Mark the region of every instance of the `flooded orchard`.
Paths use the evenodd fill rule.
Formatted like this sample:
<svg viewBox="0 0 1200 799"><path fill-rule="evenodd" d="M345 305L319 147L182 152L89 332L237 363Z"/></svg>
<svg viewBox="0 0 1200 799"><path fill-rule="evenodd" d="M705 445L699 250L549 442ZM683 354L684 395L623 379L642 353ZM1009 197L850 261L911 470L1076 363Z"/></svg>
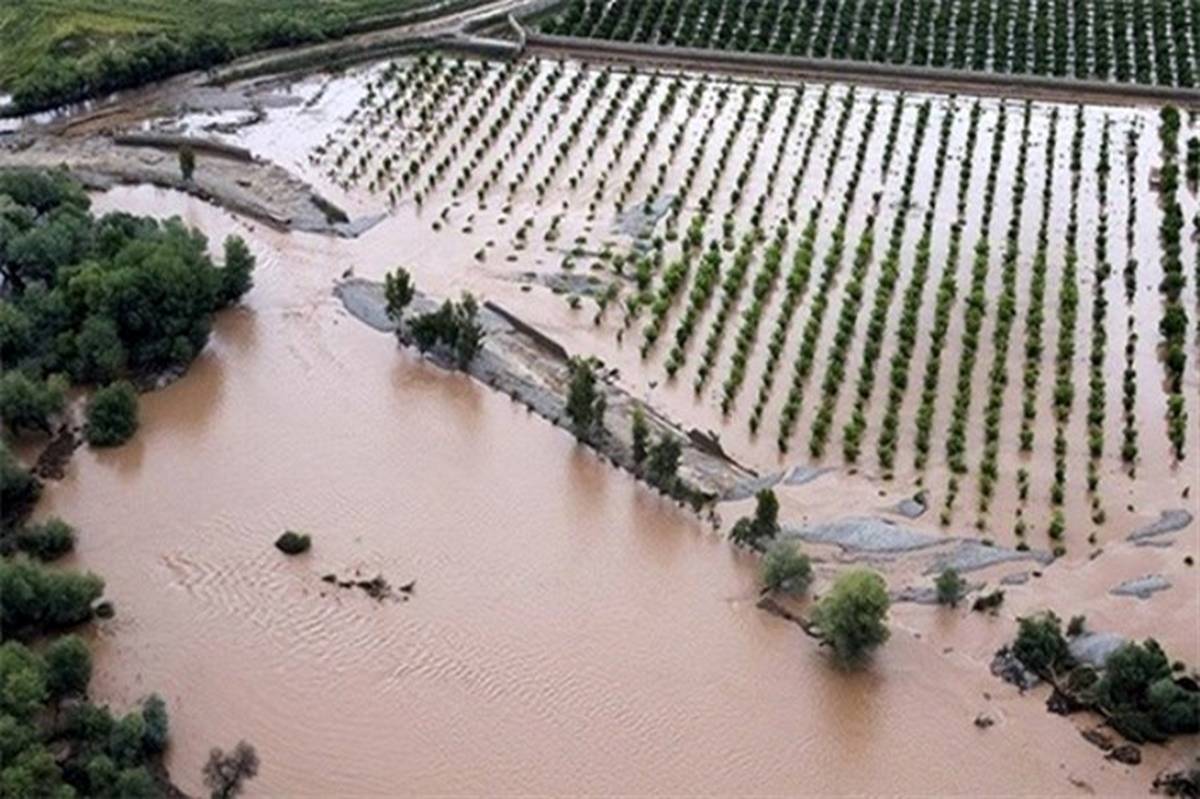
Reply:
<svg viewBox="0 0 1200 799"><path fill-rule="evenodd" d="M1141 768L1108 761L1078 733L1089 722L1046 713L1044 688L1025 694L988 673L993 651L1013 637L1014 617L1050 608L1134 639L1154 636L1189 663L1200 661L1200 578L1183 560L1198 549L1194 519L1170 546L1138 546L1126 536L1170 509L1196 510L1196 462L1174 458L1162 418L1168 398L1156 352L1159 207L1142 197L1159 155L1149 143L1127 163L1129 136L1155 141L1155 115L1146 109L1096 109L828 86L735 81L524 59L511 65L420 60L265 89L290 98L261 112L191 113L153 123L164 131L208 134L275 160L371 227L352 239L275 230L186 195L140 185L95 195L97 209L181 218L216 242L236 231L259 259L245 306L222 314L207 348L178 383L142 396L139 435L117 451L79 450L64 480L49 484L37 515L77 519L83 530L73 563L104 575L118 615L95 630L95 696L122 706L157 689L171 708L170 777L194 793L210 746L248 739L263 758L251 795L358 795L384 793L1138 793L1190 743L1145 748ZM758 558L732 547L723 534L748 502L719 503L720 528L658 495L523 406L463 375L445 371L348 314L331 289L348 275L378 280L398 265L410 269L420 290L441 299L468 290L509 310L573 352L598 355L631 391L690 427L717 431L727 452L764 475L796 465L832 467L809 483L778 483L784 521L794 527L871 514L945 540L1003 553L966 576L1008 594L1000 615L895 602L891 639L866 670L845 671L795 625L759 609ZM931 584L930 562L814 544L818 596L846 563L863 561L884 571L893 592ZM1089 351L1097 330L1106 331L1104 402L1107 447L1088 453ZM1061 263L1081 259L1074 357L1057 361ZM1130 365L1141 383L1130 415L1142 434L1135 470L1121 458L1122 371ZM972 321L964 297L1012 292L1019 321L1006 342L993 312ZM1025 340L1037 258L1050 260L1042 350ZM1035 447L1021 450L1023 370L1032 358L1040 370ZM920 332L903 352L893 330L872 353L869 317L899 318L904 304ZM1172 587L1148 601L1109 593L1115 584L1162 574ZM271 544L287 528L312 534L312 552L284 559ZM923 406L935 421L926 433L930 462L917 465L913 422ZM1200 409L1189 367L1185 448L1194 453ZM377 599L349 583L378 577L413 589ZM891 508L924 489L926 515L899 521ZM1094 280L1091 253L1103 237L1116 273ZM1056 417L1055 381L1074 383L1074 413ZM997 397L1001 446L991 451L983 410ZM953 436L966 441L969 474L947 457ZM904 434L888 456L879 432L898 421ZM1092 310L1107 281L1107 314L1094 327ZM898 397L887 396L902 363L909 376ZM978 243L990 241L990 270L978 268ZM937 309L948 279L958 305ZM698 286L710 252L722 266ZM1119 274L1137 260L1128 299ZM842 455L854 435L864 463ZM980 355L963 378L964 349Z"/></svg>

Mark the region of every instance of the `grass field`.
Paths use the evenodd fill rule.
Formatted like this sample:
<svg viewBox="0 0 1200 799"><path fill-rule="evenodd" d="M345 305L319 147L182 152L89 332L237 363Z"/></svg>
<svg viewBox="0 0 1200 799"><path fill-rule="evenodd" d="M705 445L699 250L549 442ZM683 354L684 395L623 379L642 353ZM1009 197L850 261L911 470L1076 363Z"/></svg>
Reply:
<svg viewBox="0 0 1200 799"><path fill-rule="evenodd" d="M251 28L262 18L280 12L294 17L338 15L352 25L431 4L428 0L14 0L0 5L0 87L10 87L13 81L29 73L44 56L79 56L110 43L125 43L137 37L199 29L211 31L225 27L234 39Z"/></svg>

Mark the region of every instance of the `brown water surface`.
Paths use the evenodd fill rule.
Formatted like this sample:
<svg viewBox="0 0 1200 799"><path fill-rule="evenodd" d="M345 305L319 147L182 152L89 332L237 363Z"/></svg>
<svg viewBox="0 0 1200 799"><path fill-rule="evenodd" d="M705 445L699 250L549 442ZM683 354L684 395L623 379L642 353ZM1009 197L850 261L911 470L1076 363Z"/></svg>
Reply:
<svg viewBox="0 0 1200 799"><path fill-rule="evenodd" d="M69 517L84 531L76 561L105 575L119 614L97 631L97 697L122 705L157 689L169 702L174 740L168 765L176 782L200 792L199 771L209 747L248 739L264 761L253 795L362 795L384 793L740 792L1073 793L1072 777L1105 792L1143 791L1163 753L1147 752L1152 765L1133 770L1107 763L1064 721L989 676L983 662L994 641L1011 634L1011 622L910 607L897 610L893 638L869 670L844 674L799 629L756 610L754 565L702 525L575 445L569 436L467 379L442 373L346 316L328 290L346 264L348 243L256 229L197 201L150 188L118 189L98 199L99 207L182 216L216 239L234 230L248 237L261 262L247 307L221 317L211 345L184 380L143 400L143 428L132 444L105 455L81 450L66 481L53 485L39 511ZM418 582L411 602L379 601L322 582L324 573ZM285 527L308 531L316 540L311 554L288 560L270 545ZM984 732L971 723L983 711L997 722ZM942 637L975 642L958 653Z"/></svg>

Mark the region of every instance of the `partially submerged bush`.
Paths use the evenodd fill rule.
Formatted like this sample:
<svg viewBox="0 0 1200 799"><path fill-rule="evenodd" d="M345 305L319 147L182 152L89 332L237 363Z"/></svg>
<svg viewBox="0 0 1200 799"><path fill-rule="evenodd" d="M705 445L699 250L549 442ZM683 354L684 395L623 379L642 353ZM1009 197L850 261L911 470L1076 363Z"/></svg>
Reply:
<svg viewBox="0 0 1200 799"><path fill-rule="evenodd" d="M40 496L41 484L29 471L23 468L6 444L0 440L0 529L17 523L28 515Z"/></svg>
<svg viewBox="0 0 1200 799"><path fill-rule="evenodd" d="M89 444L95 447L105 447L118 446L131 439L138 427L138 404L137 393L130 383L121 381L97 390L87 406L87 425L85 434Z"/></svg>
<svg viewBox="0 0 1200 799"><path fill-rule="evenodd" d="M571 421L573 431L579 440L588 440L603 431L606 398L603 390L599 385L594 360L576 357L569 362L570 378L566 403L566 412Z"/></svg>
<svg viewBox="0 0 1200 799"><path fill-rule="evenodd" d="M307 551L311 548L311 538L308 534L300 533L289 530L283 533L275 542L275 547L285 554L290 555L296 555L301 554Z"/></svg>
<svg viewBox="0 0 1200 799"><path fill-rule="evenodd" d="M756 494L756 509L753 517L743 517L736 522L730 533L730 537L736 544L760 549L764 541L774 539L780 530L778 521L779 503L774 492L770 489L763 489Z"/></svg>
<svg viewBox="0 0 1200 799"><path fill-rule="evenodd" d="M44 522L25 525L15 530L11 535L0 538L0 551L8 555L10 551L21 551L41 561L52 561L68 553L73 549L75 541L75 531L70 525L58 518L51 518Z"/></svg>
<svg viewBox="0 0 1200 799"><path fill-rule="evenodd" d="M1095 689L1095 701L1111 715L1111 723L1122 735L1135 741L1164 741L1169 735L1200 732L1200 692L1186 690L1173 680L1170 662L1165 653L1155 640L1147 639L1144 644L1128 643L1116 650L1107 660L1103 674Z"/></svg>
<svg viewBox="0 0 1200 799"><path fill-rule="evenodd" d="M471 294L465 293L458 303L446 300L438 310L416 316L409 323L409 331L419 350L425 352L440 346L452 355L460 369L465 369L482 347L484 332L478 320L478 303Z"/></svg>
<svg viewBox="0 0 1200 799"><path fill-rule="evenodd" d="M807 555L801 552L792 544L781 543L772 547L763 558L761 569L761 580L764 591L798 595L806 592L813 578L811 562Z"/></svg>
<svg viewBox="0 0 1200 799"><path fill-rule="evenodd" d="M959 574L957 570L951 567L947 567L939 575L935 583L937 600L939 604L951 607L956 607L966 589L966 582Z"/></svg>
<svg viewBox="0 0 1200 799"><path fill-rule="evenodd" d="M1018 633L1013 649L1014 653L1028 669L1041 676L1053 678L1057 675L1066 673L1075 664L1062 631L1060 619L1052 612L1045 613L1020 619L1018 625Z"/></svg>
<svg viewBox="0 0 1200 799"><path fill-rule="evenodd" d="M972 611L979 612L984 612L993 611L1000 607L1004 599L1004 591L999 588L987 594L983 594L977 597L972 605Z"/></svg>
<svg viewBox="0 0 1200 799"><path fill-rule="evenodd" d="M839 660L846 664L853 665L861 662L889 637L886 618L890 603L885 582L879 574L866 570L855 570L843 574L815 609L813 620L819 628L822 636L833 648Z"/></svg>

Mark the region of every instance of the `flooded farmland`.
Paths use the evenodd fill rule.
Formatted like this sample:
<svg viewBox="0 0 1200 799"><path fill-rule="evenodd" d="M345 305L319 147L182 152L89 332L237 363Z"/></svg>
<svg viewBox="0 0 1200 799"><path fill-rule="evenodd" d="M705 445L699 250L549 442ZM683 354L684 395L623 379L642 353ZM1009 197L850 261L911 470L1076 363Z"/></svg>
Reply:
<svg viewBox="0 0 1200 799"><path fill-rule="evenodd" d="M449 80L452 60L378 66L268 90L297 98L211 135L248 148L303 177L355 218L381 218L353 239L280 231L183 194L139 185L94 195L95 208L182 219L215 241L239 233L259 259L252 292L218 319L210 344L178 383L142 396L138 437L116 451L79 450L63 480L49 483L37 513L76 520L83 532L71 563L104 574L117 617L96 626L94 695L121 706L159 690L172 713L171 779L192 794L210 746L252 740L264 764L248 795L361 795L391 793L1134 793L1187 754L1195 739L1144 748L1141 767L1112 762L1078 734L1090 721L1046 713L1044 686L1025 695L988 673L993 652L1013 637L1015 617L1050 608L1133 639L1153 636L1190 664L1200 663L1200 576L1183 560L1200 547L1194 518L1164 546L1139 546L1126 537L1170 510L1198 511L1196 347L1188 341L1186 459L1175 459L1162 417L1168 401L1157 351L1159 210L1148 190L1157 165L1155 112L1134 108L1086 109L1009 101L601 70L569 62L465 63ZM460 374L447 372L349 315L331 289L347 275L376 280L404 265L422 291L442 299L470 290L534 326L572 353L597 355L629 391L689 427L715 431L730 456L763 475L794 466L831 469L810 482L778 485L784 525L797 528L869 514L938 538L986 541L1013 555L966 575L1008 595L999 615L895 602L891 639L866 670L844 671L801 629L759 609L758 560L723 537L748 501L718 503L719 528L648 489L521 405ZM1039 245L1049 267L1032 449L1018 447L1031 288ZM813 544L819 596L850 561L879 567L893 591L932 584L925 562ZM1107 292L1103 452L1089 456L1087 410L1091 308L1099 285ZM994 362L1007 364L993 486L981 505L985 407ZM994 350L1006 233L1015 217L1015 329L1005 351ZM1061 266L1080 260L1074 355L1059 365ZM1122 460L1122 371L1130 357L1137 376L1138 457ZM889 389L899 363L908 368L893 464L879 462ZM1106 218L1113 275L1097 283L1090 266L1100 217ZM1109 593L1114 585L1160 574L1171 588L1146 600ZM336 582L378 577L413 590L379 601ZM285 528L312 534L311 553L283 559L271 544ZM856 461L842 447L860 391L870 398ZM966 473L947 458L956 408L965 402ZM894 329L907 297L919 320L911 352L902 352ZM197 134L218 116L201 113L155 121L160 128ZM695 289L701 258L712 251L722 263L710 297ZM807 226L812 248L805 287L787 299ZM1079 141L1076 238L1068 234L1073 141ZM893 325L871 357L868 318L876 310ZM931 416L927 463L916 465L920 406ZM1106 135L1112 166L1103 207L1095 175ZM905 520L889 509L921 491L926 512ZM1056 418L1056 380L1074 383L1070 414ZM977 323L978 364L962 372L965 335ZM936 345L939 284L955 291ZM965 313L972 287L990 301L980 321ZM1017 215L1015 178L1021 158L1029 193ZM1147 141L1125 171L1130 132ZM1065 463L1065 499L1052 500L1057 469ZM1137 270L1129 299L1120 275L1132 258ZM1047 201L1051 225L1040 245L1037 223ZM811 445L822 425L833 432L820 454ZM779 329L782 354L771 361L767 342ZM878 370L870 390L860 386L865 363ZM1060 539L1047 535L1057 514L1067 520ZM777 235L782 263L766 267ZM761 426L749 426L759 396Z"/></svg>

